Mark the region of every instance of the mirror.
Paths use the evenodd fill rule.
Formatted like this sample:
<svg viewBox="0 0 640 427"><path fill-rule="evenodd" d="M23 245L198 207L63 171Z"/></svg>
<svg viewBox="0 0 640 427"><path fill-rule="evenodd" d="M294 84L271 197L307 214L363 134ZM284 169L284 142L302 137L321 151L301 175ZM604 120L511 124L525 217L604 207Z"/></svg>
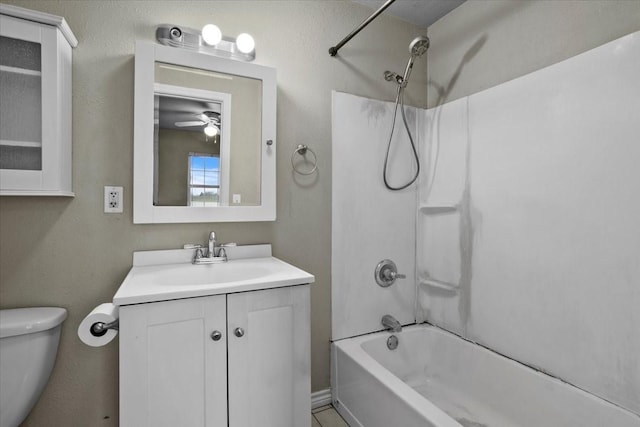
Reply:
<svg viewBox="0 0 640 427"><path fill-rule="evenodd" d="M135 73L134 158L134 223L226 222L231 221L275 221L275 132L276 86L275 69L147 42L138 42L136 46Z"/></svg>

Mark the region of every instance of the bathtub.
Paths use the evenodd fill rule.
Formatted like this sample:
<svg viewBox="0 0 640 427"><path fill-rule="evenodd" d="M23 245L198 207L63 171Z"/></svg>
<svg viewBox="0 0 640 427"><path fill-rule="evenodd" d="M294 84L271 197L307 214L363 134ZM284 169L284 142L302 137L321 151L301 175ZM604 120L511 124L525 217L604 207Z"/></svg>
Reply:
<svg viewBox="0 0 640 427"><path fill-rule="evenodd" d="M334 405L350 426L377 427L483 427L640 427L640 416L612 404L575 387L430 325L424 324L406 327L398 334L399 344L396 350L388 350L386 343L390 333L384 332L336 341L332 346L332 397Z"/></svg>

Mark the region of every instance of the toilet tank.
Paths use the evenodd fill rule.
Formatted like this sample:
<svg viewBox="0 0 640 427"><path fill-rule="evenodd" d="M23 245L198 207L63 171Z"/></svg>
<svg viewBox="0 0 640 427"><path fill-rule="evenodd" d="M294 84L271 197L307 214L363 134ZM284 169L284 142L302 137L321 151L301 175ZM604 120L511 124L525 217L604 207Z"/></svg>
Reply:
<svg viewBox="0 0 640 427"><path fill-rule="evenodd" d="M47 307L0 310L0 427L16 427L25 419L39 398L50 376L56 357L62 323L68 314L64 308Z"/></svg>

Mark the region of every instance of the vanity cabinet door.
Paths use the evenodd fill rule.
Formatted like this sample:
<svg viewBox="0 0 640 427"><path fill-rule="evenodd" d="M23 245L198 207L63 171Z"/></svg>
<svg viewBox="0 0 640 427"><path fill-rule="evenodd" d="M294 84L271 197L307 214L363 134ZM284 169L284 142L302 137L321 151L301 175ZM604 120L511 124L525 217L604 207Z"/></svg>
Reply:
<svg viewBox="0 0 640 427"><path fill-rule="evenodd" d="M297 286L232 294L228 295L228 332L229 412L229 426L234 427L297 427L310 425L310 334L309 285Z"/></svg>
<svg viewBox="0 0 640 427"><path fill-rule="evenodd" d="M226 295L215 296L124 306L120 308L120 425L124 427L163 426L227 426L226 311ZM215 341L212 336L213 331L221 331L221 337Z"/></svg>

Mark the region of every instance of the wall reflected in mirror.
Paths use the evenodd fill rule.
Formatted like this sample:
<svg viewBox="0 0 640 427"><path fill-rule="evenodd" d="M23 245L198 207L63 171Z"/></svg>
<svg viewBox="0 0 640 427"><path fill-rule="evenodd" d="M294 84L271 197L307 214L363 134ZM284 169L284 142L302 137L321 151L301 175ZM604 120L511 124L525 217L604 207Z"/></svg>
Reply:
<svg viewBox="0 0 640 427"><path fill-rule="evenodd" d="M262 80L155 62L154 109L154 183L153 202L155 206L184 206L205 207L228 206L260 206L262 102Z"/></svg>

